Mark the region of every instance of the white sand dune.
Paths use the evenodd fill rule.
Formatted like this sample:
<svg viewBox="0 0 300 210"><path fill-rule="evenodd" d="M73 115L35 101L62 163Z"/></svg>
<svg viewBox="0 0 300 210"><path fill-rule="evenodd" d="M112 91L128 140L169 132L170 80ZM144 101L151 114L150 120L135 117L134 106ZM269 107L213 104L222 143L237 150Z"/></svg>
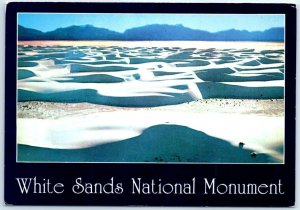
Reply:
<svg viewBox="0 0 300 210"><path fill-rule="evenodd" d="M180 126L204 133L212 138L218 138L220 142L229 142L232 147L236 148L237 152L245 152L238 148L240 141L245 144L244 149L254 151L260 154L267 154L273 158L271 162L283 162L283 150L278 151L278 147L283 147L284 135L283 129L284 125L284 117L272 117L251 115L231 114L198 113L176 112L160 111L139 111L123 111L107 112L96 114L62 118L58 120L32 119L18 119L18 143L37 147L57 149L79 149L96 147L107 144L112 145L117 142L126 140L136 137L138 140L148 128L156 126ZM215 159L213 151L222 143L216 143L215 147L201 148L201 138L196 137L185 141L195 144L199 141L197 157L194 161L202 162L205 159ZM230 159L234 162L238 162L243 161L236 158L232 154L227 154L229 159L219 160L220 163ZM173 141L177 141L177 136L180 136L181 130L173 130L172 137ZM164 133L156 134L163 143L163 138L167 138ZM144 159L143 154L139 154L134 161L139 162L138 158ZM204 149L210 151L210 154L199 152ZM244 155L251 161L250 152ZM129 145L127 150L135 149L133 145ZM162 143L160 147L170 147ZM172 150L165 154L165 158L169 155ZM179 157L185 157L177 151ZM148 153L154 152L149 149Z"/></svg>
<svg viewBox="0 0 300 210"><path fill-rule="evenodd" d="M26 55L19 55L19 64L18 101L31 101L35 100L59 102L85 102L118 106L139 106L143 107L154 106L159 106L182 103L203 98L212 98L216 97L225 98L259 98L263 99L272 98L283 98L284 77L283 72L283 64L284 56L283 51L276 49L262 52L258 49L230 49L225 51L220 49L175 48L153 47L149 48L141 47L130 48L126 47L71 47L73 46L45 48L41 47L25 47L19 46L19 51ZM222 86L230 92L239 92L238 87L248 88L243 93L227 95L228 91L219 91ZM255 92L257 88L263 88L262 93L254 95L248 92ZM270 54L277 59L273 59L266 57ZM37 53L25 54L33 51ZM104 61L109 63L100 63Z"/></svg>

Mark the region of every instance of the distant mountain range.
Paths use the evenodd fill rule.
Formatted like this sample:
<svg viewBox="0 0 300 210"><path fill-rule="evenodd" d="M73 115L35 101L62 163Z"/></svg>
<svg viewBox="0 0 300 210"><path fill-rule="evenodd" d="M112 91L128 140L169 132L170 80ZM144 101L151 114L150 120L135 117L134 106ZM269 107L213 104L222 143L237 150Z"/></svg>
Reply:
<svg viewBox="0 0 300 210"><path fill-rule="evenodd" d="M233 29L212 33L207 31L191 29L181 25L153 24L129 29L122 33L117 32L102 28L98 28L91 25L76 26L72 26L64 28L59 28L48 32L44 32L34 29L26 28L18 24L18 40L129 40L171 40L204 41L267 41L284 42L284 28L282 27L273 28L263 31L257 31L237 30Z"/></svg>

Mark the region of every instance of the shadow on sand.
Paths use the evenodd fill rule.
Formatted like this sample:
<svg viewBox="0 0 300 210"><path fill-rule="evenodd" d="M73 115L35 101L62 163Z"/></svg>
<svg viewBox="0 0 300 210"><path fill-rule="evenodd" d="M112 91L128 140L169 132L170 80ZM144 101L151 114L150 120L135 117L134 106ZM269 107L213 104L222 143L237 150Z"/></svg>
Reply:
<svg viewBox="0 0 300 210"><path fill-rule="evenodd" d="M257 154L255 157L251 156L252 150L243 149L238 146L233 145L226 141L206 134L206 133L183 126L169 124L165 124L156 125L147 129L139 136L117 142L104 144L88 148L67 150L61 149L52 149L35 147L24 145L18 145L18 161L59 162L155 162L173 162L222 163L272 163L278 161L271 156L266 154Z"/></svg>
<svg viewBox="0 0 300 210"><path fill-rule="evenodd" d="M161 92L161 95L143 96L136 96L134 97L130 96L124 97L108 96L100 95L96 90L92 89L86 89L67 91L62 92L46 93L40 93L26 90L18 89L18 101L45 101L54 102L71 103L75 103L86 102L96 104L101 104L120 107L151 107L169 105L178 104L193 101L193 98L187 93L167 93Z"/></svg>

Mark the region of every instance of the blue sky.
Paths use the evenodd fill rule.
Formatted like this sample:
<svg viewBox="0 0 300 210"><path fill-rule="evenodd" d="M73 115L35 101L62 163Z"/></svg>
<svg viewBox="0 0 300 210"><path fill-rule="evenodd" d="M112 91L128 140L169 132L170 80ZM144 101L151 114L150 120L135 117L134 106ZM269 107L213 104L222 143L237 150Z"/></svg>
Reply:
<svg viewBox="0 0 300 210"><path fill-rule="evenodd" d="M254 31L262 31L274 27L284 27L284 15L262 15L234 14L235 15L221 14L216 15L214 14L116 14L118 13L110 14L80 14L38 13L18 13L18 24L26 27L40 30L44 32L53 30L60 27L67 27L73 25L83 25L90 24L99 27L108 29L119 32L123 32L127 29L151 24L169 24L171 25L180 24L193 29L199 29L214 32L231 29Z"/></svg>

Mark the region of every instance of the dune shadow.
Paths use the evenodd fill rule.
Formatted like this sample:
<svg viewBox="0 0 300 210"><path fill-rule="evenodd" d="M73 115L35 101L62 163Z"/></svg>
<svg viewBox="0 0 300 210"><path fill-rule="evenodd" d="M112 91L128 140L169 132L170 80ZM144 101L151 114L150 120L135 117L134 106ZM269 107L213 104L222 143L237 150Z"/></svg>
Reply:
<svg viewBox="0 0 300 210"><path fill-rule="evenodd" d="M284 54L284 50L263 50L261 51L260 52L260 53L265 55L268 54L276 53L277 54Z"/></svg>
<svg viewBox="0 0 300 210"><path fill-rule="evenodd" d="M271 64L280 63L284 63L284 61L282 60L276 59L272 59L265 57L261 57L260 59L259 57L259 62L263 64Z"/></svg>
<svg viewBox="0 0 300 210"><path fill-rule="evenodd" d="M110 75L104 74L90 74L92 75L78 76L70 76L59 79L57 79L54 81L61 82L68 82L85 83L115 83L124 82L124 79Z"/></svg>
<svg viewBox="0 0 300 210"><path fill-rule="evenodd" d="M154 75L155 76L159 77L160 76L164 76L174 75L178 74L176 75L180 74L180 72L176 72L162 71L154 70L156 71L152 71L152 72Z"/></svg>
<svg viewBox="0 0 300 210"><path fill-rule="evenodd" d="M170 59L179 59L183 60L186 59L190 59L194 58L192 56L192 52L190 51L182 51L184 52L175 53L170 55L165 58Z"/></svg>
<svg viewBox="0 0 300 210"><path fill-rule="evenodd" d="M132 67L120 66L116 66L112 65L108 66L90 66L82 64L71 64L71 73L86 72L93 72L110 71L123 71L132 70L136 70L137 68Z"/></svg>
<svg viewBox="0 0 300 210"><path fill-rule="evenodd" d="M25 61L18 61L18 67L34 67L38 65L38 63L37 62Z"/></svg>
<svg viewBox="0 0 300 210"><path fill-rule="evenodd" d="M196 72L197 77L204 81L217 82L235 82L256 81L264 81L279 80L283 80L285 76L281 73L273 72L275 73L259 73L259 71L258 71L256 76L250 76L246 74L242 76L238 76L230 75L234 73L234 71L229 68L214 68L216 69L211 69L203 70Z"/></svg>
<svg viewBox="0 0 300 210"><path fill-rule="evenodd" d="M246 62L242 64L239 65L241 66L259 66L262 64L256 60L251 60L253 61Z"/></svg>
<svg viewBox="0 0 300 210"><path fill-rule="evenodd" d="M72 103L88 102L89 103L107 105L121 107L152 107L178 104L192 101L194 100L189 93L166 93L162 92L156 95L142 96L127 96L121 97L100 95L96 90L92 89L84 89L68 91L57 92L49 93L42 93L20 89L18 89L18 102L27 101L47 101L51 102Z"/></svg>
<svg viewBox="0 0 300 210"><path fill-rule="evenodd" d="M279 69L284 68L284 65L279 65L281 66L273 67L262 67L264 68L260 67L245 68L241 67L242 68L238 67L235 67L236 70L241 71L247 71L260 70L264 70Z"/></svg>
<svg viewBox="0 0 300 210"><path fill-rule="evenodd" d="M202 83L197 83L197 85L204 99L215 98L225 98L246 99L282 99L284 96L284 87L275 86L273 87L249 87L234 85L225 84L217 82L200 82Z"/></svg>
<svg viewBox="0 0 300 210"><path fill-rule="evenodd" d="M176 64L176 67L183 67L198 66L205 66L210 64L210 62L205 60L197 59L199 60L184 60L180 61L185 63L182 63Z"/></svg>
<svg viewBox="0 0 300 210"><path fill-rule="evenodd" d="M250 54L254 53L255 49L249 49L245 48L245 49L238 50L234 50L231 52L238 53L252 53Z"/></svg>
<svg viewBox="0 0 300 210"><path fill-rule="evenodd" d="M157 59L152 58L140 57L133 57L129 58L130 60L130 64L140 64L153 62L157 62Z"/></svg>
<svg viewBox="0 0 300 210"><path fill-rule="evenodd" d="M233 60L225 60L221 59L217 61L214 61L215 64L220 64L233 63L237 61Z"/></svg>
<svg viewBox="0 0 300 210"><path fill-rule="evenodd" d="M277 145L272 149L275 151L282 154L284 153L284 145Z"/></svg>
<svg viewBox="0 0 300 210"><path fill-rule="evenodd" d="M18 80L20 80L36 76L37 75L33 72L29 70L25 69L18 69Z"/></svg>
<svg viewBox="0 0 300 210"><path fill-rule="evenodd" d="M78 149L54 149L42 148L24 145L18 145L18 161L30 161L81 162L169 162L208 163L272 163L278 161L271 156L266 154L258 154L254 157L251 156L252 150L242 149L233 145L226 141L209 135L203 132L199 131L183 126L168 124L160 124L148 128L139 136L117 142L104 144L88 148Z"/></svg>

